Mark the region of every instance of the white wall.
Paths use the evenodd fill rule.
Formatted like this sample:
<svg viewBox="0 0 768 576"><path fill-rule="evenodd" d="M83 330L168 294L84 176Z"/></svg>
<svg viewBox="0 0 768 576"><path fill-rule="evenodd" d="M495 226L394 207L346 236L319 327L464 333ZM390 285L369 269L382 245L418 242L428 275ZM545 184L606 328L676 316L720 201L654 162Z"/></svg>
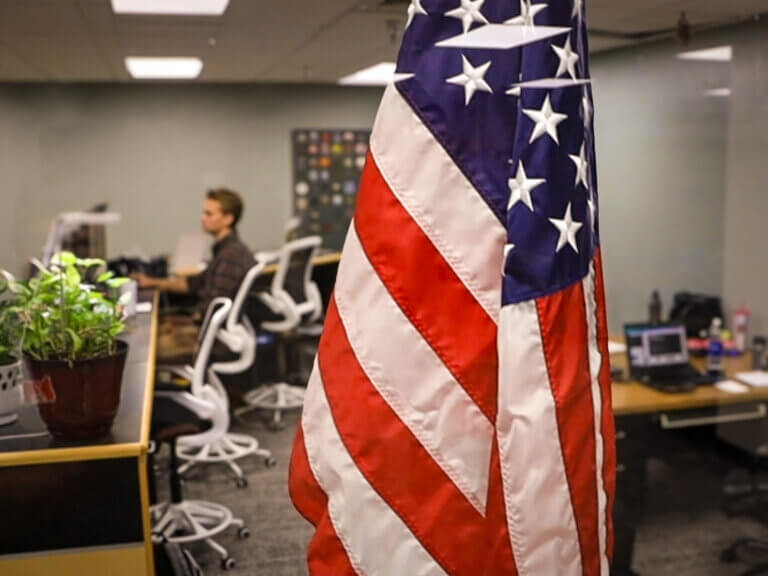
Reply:
<svg viewBox="0 0 768 576"><path fill-rule="evenodd" d="M122 223L109 230L109 252L113 254L142 249L147 255L172 251L180 232L197 231L203 191L212 186L226 185L244 193L246 212L241 227L242 235L253 249L273 247L282 241L284 224L291 212L292 182L290 131L295 128L371 128L380 98L380 90L327 87L211 86L108 86L92 85L62 86L0 86L0 263L18 271L27 258L40 254L51 217L62 210L81 209L105 200L124 217Z"/></svg>

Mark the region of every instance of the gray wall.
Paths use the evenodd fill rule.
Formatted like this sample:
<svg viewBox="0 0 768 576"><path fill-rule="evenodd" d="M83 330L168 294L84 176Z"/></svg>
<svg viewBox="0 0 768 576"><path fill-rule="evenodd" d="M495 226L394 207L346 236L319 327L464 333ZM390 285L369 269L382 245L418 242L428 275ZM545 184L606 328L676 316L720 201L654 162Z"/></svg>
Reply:
<svg viewBox="0 0 768 576"><path fill-rule="evenodd" d="M754 332L765 334L768 330L768 184L768 20L756 25L741 28L733 32L734 60L731 69L731 84L733 93L731 98L727 161L727 187L725 211L725 237L724 296L729 307L747 306L752 310Z"/></svg>
<svg viewBox="0 0 768 576"><path fill-rule="evenodd" d="M19 270L30 256L39 254L51 216L62 210L85 207L105 199L123 214L123 223L110 230L111 253L141 250L149 254L173 250L179 233L197 230L201 193L211 185L226 184L244 192L249 207L241 230L252 248L269 248L281 242L283 225L291 211L290 130L297 127L370 128L378 106L381 90L307 86L83 85L79 86L0 86L0 264ZM681 289L725 295L729 304L745 303L755 310L758 327L768 331L768 306L761 297L768 291L768 272L764 263L762 216L768 213L768 196L764 190L768 160L767 68L768 32L765 21L696 37L692 48L732 43L735 53L733 65L683 62L675 58L680 46L672 41L595 56L592 61L596 107L596 129L603 244L611 329L618 332L623 322L645 318L650 291L660 289L668 307L672 293ZM703 96L704 88L731 85L735 94L729 100Z"/></svg>
<svg viewBox="0 0 768 576"><path fill-rule="evenodd" d="M118 85L46 86L0 86L0 263L18 271L27 258L40 254L52 215L64 210L81 209L105 200L123 216L123 222L109 229L109 249L112 254L141 251L150 254L173 251L180 232L197 232L203 190L221 184L242 191L248 207L240 231L254 249L278 246L283 238L283 226L291 213L292 183L290 131L294 128L371 128L381 95L381 90L320 87Z"/></svg>
<svg viewBox="0 0 768 576"><path fill-rule="evenodd" d="M680 47L673 42L595 56L592 61L602 244L604 257L609 320L613 332L621 331L622 323L646 319L651 291L659 288L667 311L674 291L683 290L720 294L722 289L723 252L723 216L728 99L705 97L702 90L707 82L718 84L727 81L727 65L683 62L675 57Z"/></svg>

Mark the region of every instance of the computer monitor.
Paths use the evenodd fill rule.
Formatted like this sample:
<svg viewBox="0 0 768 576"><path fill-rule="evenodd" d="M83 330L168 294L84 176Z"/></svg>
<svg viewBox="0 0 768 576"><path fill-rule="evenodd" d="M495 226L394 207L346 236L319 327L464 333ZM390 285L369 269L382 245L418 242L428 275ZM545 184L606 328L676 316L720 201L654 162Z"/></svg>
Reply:
<svg viewBox="0 0 768 576"><path fill-rule="evenodd" d="M625 332L630 371L633 376L638 376L651 372L655 369L660 369L689 364L689 359L685 327L681 324L665 324L661 325L639 324L630 324L625 326Z"/></svg>

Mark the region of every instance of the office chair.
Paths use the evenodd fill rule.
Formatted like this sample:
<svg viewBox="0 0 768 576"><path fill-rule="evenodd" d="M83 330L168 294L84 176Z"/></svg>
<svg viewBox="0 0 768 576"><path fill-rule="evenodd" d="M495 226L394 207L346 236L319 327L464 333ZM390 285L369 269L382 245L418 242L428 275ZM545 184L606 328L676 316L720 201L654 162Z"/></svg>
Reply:
<svg viewBox="0 0 768 576"><path fill-rule="evenodd" d="M260 322L260 329L278 337L278 372L284 379L288 376L286 341L302 336L319 335L322 329L316 322L322 315L322 298L318 288L311 278L314 260L322 242L321 237L313 236L289 242L282 248L277 270L272 282L270 292L259 294L259 299L274 317ZM246 406L235 411L236 416L240 416L257 409L271 411L273 415L273 426L280 427L283 411L303 407L305 388L290 385L286 382L279 382L254 389L243 397Z"/></svg>
<svg viewBox="0 0 768 576"><path fill-rule="evenodd" d="M264 262L258 262L248 271L241 284L224 325L216 334L216 338L238 357L234 361L215 362L208 369L209 383L226 401L227 431L230 424L228 395L219 375L230 375L243 373L251 368L255 361L257 342L257 337L244 309L254 283L264 269ZM226 464L234 474L238 488L244 488L249 484L242 470L236 461L250 455L262 456L267 467L271 467L277 464L270 451L261 448L257 439L248 435L232 433L228 431L202 446L181 439L177 445L177 456L185 462L179 469L179 473L183 475L198 464ZM189 366L180 374L177 369L176 374L189 377ZM210 308L207 313L208 318L212 312Z"/></svg>
<svg viewBox="0 0 768 576"><path fill-rule="evenodd" d="M207 367L217 335L231 310L232 302L228 299L218 299L211 304L211 313L205 324L200 346L191 375L190 392L172 391L160 391L156 393L153 418L152 437L156 444L168 443L170 447L170 469L171 497L170 501L155 505L150 508L153 521L152 535L158 541L183 545L195 542L204 542L220 556L223 569L228 570L234 567L235 563L228 550L212 539L231 527L237 527L239 538L247 538L249 533L242 520L234 517L229 508L212 502L184 499L178 464L177 445L183 441L185 445L203 447L209 445L221 438L228 428L227 399L210 379L213 369Z"/></svg>

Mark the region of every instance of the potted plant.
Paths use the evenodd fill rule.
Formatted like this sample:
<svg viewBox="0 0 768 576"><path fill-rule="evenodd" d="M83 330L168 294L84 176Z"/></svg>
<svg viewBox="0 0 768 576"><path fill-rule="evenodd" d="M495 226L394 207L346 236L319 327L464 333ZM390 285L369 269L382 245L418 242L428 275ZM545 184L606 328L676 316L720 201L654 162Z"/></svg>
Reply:
<svg viewBox="0 0 768 576"><path fill-rule="evenodd" d="M16 421L18 417L17 411L23 400L22 381L22 366L19 357L21 329L18 317L14 310L15 306L15 295L10 289L12 279L0 270L0 426L8 425Z"/></svg>
<svg viewBox="0 0 768 576"><path fill-rule="evenodd" d="M22 329L21 346L24 363L37 391L40 415L54 436L72 440L88 440L101 438L108 434L118 411L123 373L128 346L117 338L125 329L118 302L104 295L94 285L83 282L83 275L92 276L94 270L106 265L103 261L94 259L82 260L65 251L55 257L47 268L35 262L39 272L38 276L16 287L17 297L16 307ZM98 276L97 282L109 289L118 289L128 279L116 278L109 271Z"/></svg>

